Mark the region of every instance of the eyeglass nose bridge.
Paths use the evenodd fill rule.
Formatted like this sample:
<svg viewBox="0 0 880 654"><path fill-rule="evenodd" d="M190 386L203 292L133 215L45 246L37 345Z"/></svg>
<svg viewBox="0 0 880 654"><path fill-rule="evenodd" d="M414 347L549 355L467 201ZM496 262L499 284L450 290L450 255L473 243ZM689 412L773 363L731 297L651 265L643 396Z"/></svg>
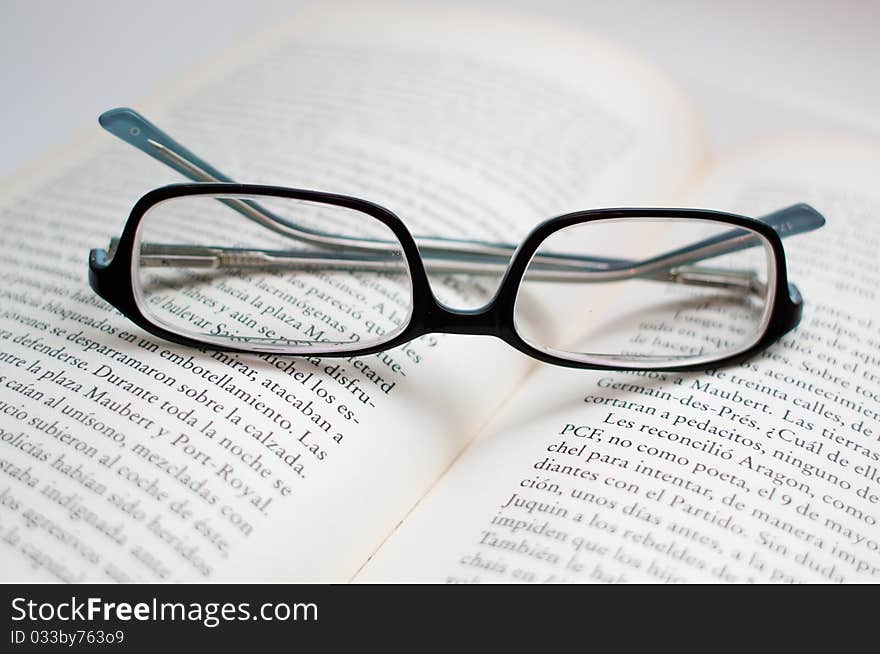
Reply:
<svg viewBox="0 0 880 654"><path fill-rule="evenodd" d="M435 300L432 307L424 314L423 322L419 327L427 333L440 333L464 335L478 335L501 336L502 330L499 314L494 300L481 307L473 309L455 309L447 306Z"/></svg>

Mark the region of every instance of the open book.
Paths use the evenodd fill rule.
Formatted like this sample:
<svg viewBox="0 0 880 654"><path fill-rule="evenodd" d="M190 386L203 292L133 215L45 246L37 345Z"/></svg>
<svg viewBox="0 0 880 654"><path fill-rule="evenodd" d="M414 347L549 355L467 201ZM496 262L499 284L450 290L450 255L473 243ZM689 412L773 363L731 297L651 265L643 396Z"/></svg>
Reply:
<svg viewBox="0 0 880 654"><path fill-rule="evenodd" d="M316 189L363 197L391 208L418 234L515 242L540 220L569 211L606 206L694 206L758 215L798 202L810 202L829 219L824 230L786 241L790 272L807 302L802 325L774 347L740 366L698 374L593 372L544 366L493 339L440 334L361 359L291 358L199 351L152 339L113 310L87 286L86 254L118 234L132 204L146 191L181 177L98 130L4 183L0 224L0 578L7 581L343 581L864 581L880 578L880 282L877 174L880 146L831 135L787 137L717 158L706 153L699 120L688 101L657 71L611 43L536 19L489 12L357 5L303 9L290 21L187 75L137 108L238 181ZM453 307L467 306L479 295L465 276L432 278L434 293ZM588 326L588 316L571 307L572 334Z"/></svg>

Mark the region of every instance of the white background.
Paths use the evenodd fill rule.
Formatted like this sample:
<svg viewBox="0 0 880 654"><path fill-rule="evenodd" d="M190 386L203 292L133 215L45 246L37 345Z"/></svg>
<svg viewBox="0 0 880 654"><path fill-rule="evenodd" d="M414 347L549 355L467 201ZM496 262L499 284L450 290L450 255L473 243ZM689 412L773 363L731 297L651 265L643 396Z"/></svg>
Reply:
<svg viewBox="0 0 880 654"><path fill-rule="evenodd" d="M741 0L735 2L682 0L490 1L481 4L510 6L577 24L629 45L666 71L698 102L715 146L724 148L780 131L810 129L844 130L876 139L880 132L880 0L795 1ZM0 175L8 173L57 146L96 121L97 114L113 106L136 105L139 98L184 68L206 59L230 43L288 16L301 2L294 0L75 0L0 0L0 79L3 119L0 123Z"/></svg>

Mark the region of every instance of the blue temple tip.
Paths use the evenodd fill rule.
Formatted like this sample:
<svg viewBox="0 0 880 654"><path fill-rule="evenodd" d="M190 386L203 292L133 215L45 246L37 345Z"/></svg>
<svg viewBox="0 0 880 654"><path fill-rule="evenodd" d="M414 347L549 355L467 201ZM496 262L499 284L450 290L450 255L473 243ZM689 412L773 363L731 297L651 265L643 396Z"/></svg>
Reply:
<svg viewBox="0 0 880 654"><path fill-rule="evenodd" d="M130 142L137 140L147 132L154 136L163 134L142 115L133 109L125 107L121 107L106 111L99 116L98 121L101 126L112 133Z"/></svg>
<svg viewBox="0 0 880 654"><path fill-rule="evenodd" d="M120 107L106 111L99 116L98 121L102 127L119 138L140 149L146 151L148 140L153 139L161 142L168 140L166 136L154 126L144 117L133 109L125 107Z"/></svg>
<svg viewBox="0 0 880 654"><path fill-rule="evenodd" d="M826 224L826 219L820 212L810 205L805 203L801 203L797 205L800 209L808 212L813 215L813 219L819 225L817 226L822 226Z"/></svg>
<svg viewBox="0 0 880 654"><path fill-rule="evenodd" d="M101 126L109 130L120 119L128 121L134 120L140 122L144 120L142 116L132 109L125 107L114 108L104 112L99 116L98 121Z"/></svg>
<svg viewBox="0 0 880 654"><path fill-rule="evenodd" d="M98 121L101 126L113 135L187 177L196 181L203 181L207 178L222 182L233 181L188 150L135 110L127 107L118 107L106 111L99 115ZM193 174L193 167L202 171L197 174ZM182 165L180 160L185 160L189 165ZM170 157L168 153L172 153L177 159Z"/></svg>

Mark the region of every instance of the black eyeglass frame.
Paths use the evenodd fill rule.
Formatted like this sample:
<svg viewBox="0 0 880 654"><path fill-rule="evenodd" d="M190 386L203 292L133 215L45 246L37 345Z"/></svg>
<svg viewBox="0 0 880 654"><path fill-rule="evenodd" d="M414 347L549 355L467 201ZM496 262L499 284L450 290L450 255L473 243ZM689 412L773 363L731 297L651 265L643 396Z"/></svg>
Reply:
<svg viewBox="0 0 880 654"><path fill-rule="evenodd" d="M254 353L252 348L201 341L164 328L148 319L138 306L131 272L139 225L147 211L158 203L175 198L206 195L264 196L325 203L365 213L387 226L399 241L408 266L412 288L412 306L409 321L398 334L384 341L358 349L323 351L317 343L313 352L277 354L295 356L346 357L368 355L387 350L427 334L436 333L495 336L526 355L544 362L566 367L597 370L645 370L647 366L624 363L607 365L564 358L532 346L517 333L514 322L514 308L519 288L531 259L539 247L551 234L573 225L611 219L650 217L674 219L703 219L751 230L764 238L771 248L776 281L769 315L762 333L755 343L743 350L711 360L669 365L650 366L650 370L687 372L732 365L750 358L776 341L800 322L804 302L797 288L788 282L784 247L779 233L770 225L747 216L705 209L666 208L611 208L577 211L546 220L533 228L513 254L494 297L485 306L475 309L452 309L439 302L432 292L426 269L414 237L401 219L390 210L364 199L331 193L275 186L232 183L183 183L161 187L144 194L133 207L111 259L105 249L92 249L89 256L89 282L95 292L144 330L165 340L185 346L235 352Z"/></svg>

